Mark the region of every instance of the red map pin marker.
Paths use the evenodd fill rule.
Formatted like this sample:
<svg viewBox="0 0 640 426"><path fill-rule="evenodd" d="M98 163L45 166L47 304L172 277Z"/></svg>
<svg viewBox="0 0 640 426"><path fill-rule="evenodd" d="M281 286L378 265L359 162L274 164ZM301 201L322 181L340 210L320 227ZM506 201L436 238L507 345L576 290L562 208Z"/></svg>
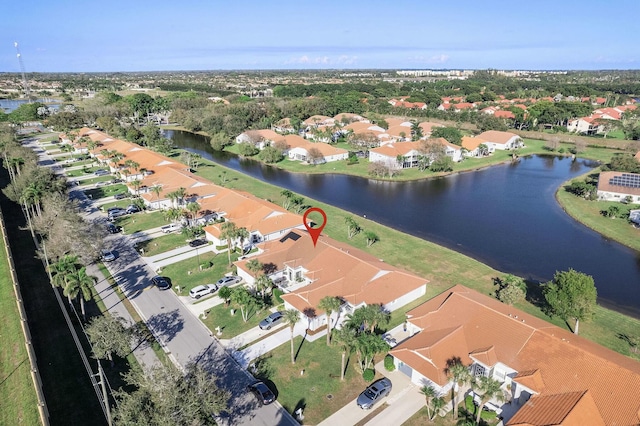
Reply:
<svg viewBox="0 0 640 426"><path fill-rule="evenodd" d="M315 248L318 239L321 233L327 222L327 217L325 212L321 209L316 207L312 207L305 212L303 216L303 223L310 235L312 239ZM310 227L307 220L308 215L312 212L318 212L322 215L323 219L323 223L319 226L315 228Z"/></svg>

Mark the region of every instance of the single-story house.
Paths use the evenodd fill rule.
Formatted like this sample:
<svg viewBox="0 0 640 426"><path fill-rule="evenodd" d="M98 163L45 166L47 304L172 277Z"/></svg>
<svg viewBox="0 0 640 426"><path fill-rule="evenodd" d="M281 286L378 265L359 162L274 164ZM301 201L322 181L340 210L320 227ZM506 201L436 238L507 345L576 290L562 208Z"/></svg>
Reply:
<svg viewBox="0 0 640 426"><path fill-rule="evenodd" d="M598 200L613 201L630 201L631 203L640 204L640 174L609 171L600 173L598 180L597 193Z"/></svg>
<svg viewBox="0 0 640 426"><path fill-rule="evenodd" d="M584 117L576 119L569 120L567 124L567 130L571 132L581 133L588 135L592 135L600 133L603 131L603 126L597 122L595 118L591 117Z"/></svg>
<svg viewBox="0 0 640 426"><path fill-rule="evenodd" d="M389 351L399 371L406 375L419 387L432 385L441 396L450 390L453 384L447 373L449 363L456 360L467 366L473 377L483 376L490 377L501 383L504 401L492 400L493 404L502 410L502 416L516 414L511 418L504 417L506 425L571 425L575 424L640 425L640 362L624 356L490 297L460 285L456 285L407 313L407 328L412 335ZM561 414L576 416L584 408L591 417L587 422L564 423ZM532 420L542 418L560 420L543 423Z"/></svg>
<svg viewBox="0 0 640 426"><path fill-rule="evenodd" d="M491 145L493 149L506 150L514 149L523 146L522 139L517 135L513 133L500 131L490 130L491 131L486 131L478 135L478 138L485 140L487 146Z"/></svg>
<svg viewBox="0 0 640 426"><path fill-rule="evenodd" d="M466 151L464 155L471 157L479 157L483 155L487 155L493 153L495 149L493 144L487 144L486 141L478 137L474 137L462 136L462 146ZM482 153L481 145L484 145L486 148L486 152Z"/></svg>
<svg viewBox="0 0 640 426"><path fill-rule="evenodd" d="M330 320L333 326L338 325L350 313L359 307L372 304L380 304L385 310L392 312L425 294L428 281L385 263L370 254L324 236L320 236L315 246L307 231L293 230L280 239L272 240L260 245L261 253L255 258L265 265L269 265L269 276L286 292L282 297L285 303L285 309L297 309L307 321L309 330L317 330L326 325L328 320L325 313L319 309L318 304L323 297L330 296L341 298L343 302L341 309L333 314ZM248 258L235 263L239 275L249 283L254 283L253 273L247 269Z"/></svg>
<svg viewBox="0 0 640 426"><path fill-rule="evenodd" d="M270 129L261 129L259 130L251 130L244 132L236 137L236 143L242 143L244 142L252 144L261 150L275 143L284 141L284 136Z"/></svg>

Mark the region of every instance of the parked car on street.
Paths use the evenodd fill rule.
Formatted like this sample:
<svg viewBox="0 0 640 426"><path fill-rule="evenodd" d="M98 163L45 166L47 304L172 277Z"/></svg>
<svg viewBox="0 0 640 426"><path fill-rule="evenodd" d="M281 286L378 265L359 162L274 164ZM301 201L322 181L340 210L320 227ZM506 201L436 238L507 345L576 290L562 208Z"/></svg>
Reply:
<svg viewBox="0 0 640 426"><path fill-rule="evenodd" d="M152 282L158 289L162 290L166 290L170 288L171 286L169 282L163 277L159 276L155 276L152 278Z"/></svg>
<svg viewBox="0 0 640 426"><path fill-rule="evenodd" d="M383 398L389 395L392 389L392 385L391 381L387 378L383 378L376 381L370 385L358 396L357 401L357 405L361 408L367 410L371 408L374 404Z"/></svg>
<svg viewBox="0 0 640 426"><path fill-rule="evenodd" d="M108 250L103 250L102 253L102 260L105 262L110 262L115 260L116 258L115 254L112 251Z"/></svg>
<svg viewBox="0 0 640 426"><path fill-rule="evenodd" d="M229 286L240 282L242 280L240 277L233 275L229 276L226 276L220 279L216 282L217 287L220 288L225 286Z"/></svg>
<svg viewBox="0 0 640 426"><path fill-rule="evenodd" d="M217 291L217 286L214 284L207 284L205 285L199 285L190 290L189 294L192 298L197 299L199 299L204 296L215 293L216 289Z"/></svg>
<svg viewBox="0 0 640 426"><path fill-rule="evenodd" d="M262 405L267 405L275 401L276 398L274 393L261 381L258 381L248 386L248 390L251 391Z"/></svg>
<svg viewBox="0 0 640 426"><path fill-rule="evenodd" d="M270 330L272 327L277 325L282 322L282 321L284 317L282 312L279 311L277 312L272 313L260 322L259 325L260 329L265 330Z"/></svg>
<svg viewBox="0 0 640 426"><path fill-rule="evenodd" d="M191 241L190 240L189 245L191 247L198 247L209 244L207 243L209 242L205 239L195 239Z"/></svg>

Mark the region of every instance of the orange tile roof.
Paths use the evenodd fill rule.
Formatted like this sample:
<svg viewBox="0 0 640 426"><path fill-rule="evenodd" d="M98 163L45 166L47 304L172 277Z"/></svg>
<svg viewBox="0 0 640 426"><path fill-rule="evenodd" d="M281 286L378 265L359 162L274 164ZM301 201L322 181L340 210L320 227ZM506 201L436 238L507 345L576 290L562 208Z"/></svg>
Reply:
<svg viewBox="0 0 640 426"><path fill-rule="evenodd" d="M507 423L508 426L553 426L559 425L564 426L602 426L606 425L590 393L587 389L586 391L580 391L549 395L533 396Z"/></svg>
<svg viewBox="0 0 640 426"><path fill-rule="evenodd" d="M391 353L402 361L408 352L416 354L427 350L433 351L421 337L422 333L444 331L460 333L457 327L462 327L464 338L462 344L458 339L448 349L449 356L458 356L464 360L473 353L492 346L497 360L521 373L521 383L517 377L513 381L539 388L542 395L589 390L606 424L613 425L636 425L640 423L640 363L498 301L468 288L458 285L446 291L407 313L408 320L424 331L397 346ZM446 364L441 357L430 361L436 366L422 373L433 373L434 369L444 370ZM431 379L440 379L437 375Z"/></svg>
<svg viewBox="0 0 640 426"><path fill-rule="evenodd" d="M320 237L315 248L311 239L306 231L296 230L292 232L301 237L295 241L291 238L269 241L261 245L265 252L257 257L264 264L271 263L275 265L277 270L282 270L286 265L294 268L301 266L307 271L305 275L313 282L295 291L284 295L283 299L302 312L308 308L316 309L320 300L326 296L341 297L356 307L360 303L373 304L387 304L416 289L426 285L427 280L413 275L387 264L367 253L324 236ZM244 261L235 263L240 268L244 268Z"/></svg>
<svg viewBox="0 0 640 426"><path fill-rule="evenodd" d="M394 143L389 143L377 148L370 149L370 151L386 156L395 158L399 155L406 155L412 151L417 151L419 147L419 142L396 142Z"/></svg>
<svg viewBox="0 0 640 426"><path fill-rule="evenodd" d="M462 139L462 147L470 151L472 151L476 149L481 144L485 144L486 142L485 140L478 137L473 137L463 136Z"/></svg>
<svg viewBox="0 0 640 426"><path fill-rule="evenodd" d="M518 135L508 132L489 130L491 131L486 131L478 135L478 138L483 139L488 142L498 143L503 144L507 143L511 138Z"/></svg>

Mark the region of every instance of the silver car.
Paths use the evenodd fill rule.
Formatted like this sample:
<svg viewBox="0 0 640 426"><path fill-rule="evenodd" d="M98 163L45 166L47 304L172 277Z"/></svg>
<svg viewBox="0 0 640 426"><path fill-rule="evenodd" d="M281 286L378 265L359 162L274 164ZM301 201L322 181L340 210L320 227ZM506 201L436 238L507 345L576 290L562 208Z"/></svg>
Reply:
<svg viewBox="0 0 640 426"><path fill-rule="evenodd" d="M391 381L387 378L383 378L376 381L369 386L358 396L357 401L357 405L361 408L366 410L371 408L376 402L389 395L391 391L392 387Z"/></svg>
<svg viewBox="0 0 640 426"><path fill-rule="evenodd" d="M242 279L240 277L233 275L229 276L226 276L220 279L216 282L217 287L220 288L226 286L228 286L239 283Z"/></svg>

